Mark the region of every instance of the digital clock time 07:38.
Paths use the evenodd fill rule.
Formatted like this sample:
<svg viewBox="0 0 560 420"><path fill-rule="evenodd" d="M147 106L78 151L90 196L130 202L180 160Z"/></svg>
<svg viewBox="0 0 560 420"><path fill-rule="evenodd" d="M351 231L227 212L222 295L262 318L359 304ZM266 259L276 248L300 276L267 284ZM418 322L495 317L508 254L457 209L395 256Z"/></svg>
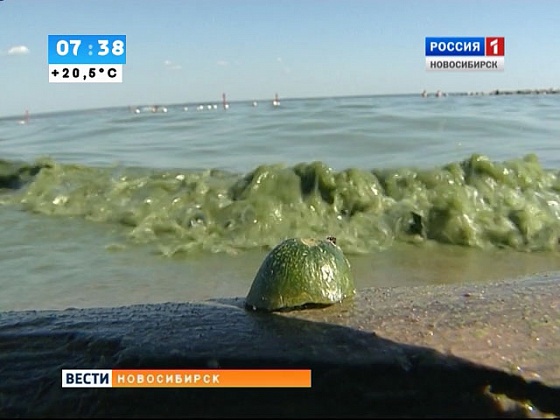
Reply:
<svg viewBox="0 0 560 420"><path fill-rule="evenodd" d="M48 64L65 64L69 65L92 64L105 64L122 65L126 64L126 35L48 35Z"/></svg>

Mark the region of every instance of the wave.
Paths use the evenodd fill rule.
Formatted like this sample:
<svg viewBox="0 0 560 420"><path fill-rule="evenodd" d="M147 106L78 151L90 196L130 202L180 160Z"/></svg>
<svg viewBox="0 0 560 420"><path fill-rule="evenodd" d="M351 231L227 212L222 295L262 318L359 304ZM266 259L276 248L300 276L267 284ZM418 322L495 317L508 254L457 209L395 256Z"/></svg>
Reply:
<svg viewBox="0 0 560 420"><path fill-rule="evenodd" d="M218 170L190 171L118 167L104 168L59 163L50 159L40 159L31 164L0 160L0 204L21 206L26 211L48 215L82 217L95 222L121 225L130 241L155 245L162 254L169 256L197 251L234 252L254 248L271 248L283 239L291 236L337 237L337 242L347 253L366 253L392 246L397 241L421 244L433 241L477 248L509 248L521 251L557 251L560 232L560 183L558 172L543 168L534 154L502 162L494 162L484 155L474 154L463 160L430 169L401 168L374 170L351 168L337 172L322 162L301 163L293 166L261 165L245 175Z"/></svg>

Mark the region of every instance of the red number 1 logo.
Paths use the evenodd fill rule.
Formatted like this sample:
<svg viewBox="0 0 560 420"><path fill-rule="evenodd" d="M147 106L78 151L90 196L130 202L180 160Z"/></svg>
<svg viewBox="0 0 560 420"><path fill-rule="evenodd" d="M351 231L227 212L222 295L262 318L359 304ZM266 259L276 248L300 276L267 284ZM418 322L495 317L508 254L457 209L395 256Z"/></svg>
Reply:
<svg viewBox="0 0 560 420"><path fill-rule="evenodd" d="M485 37L485 56L505 56L505 37Z"/></svg>

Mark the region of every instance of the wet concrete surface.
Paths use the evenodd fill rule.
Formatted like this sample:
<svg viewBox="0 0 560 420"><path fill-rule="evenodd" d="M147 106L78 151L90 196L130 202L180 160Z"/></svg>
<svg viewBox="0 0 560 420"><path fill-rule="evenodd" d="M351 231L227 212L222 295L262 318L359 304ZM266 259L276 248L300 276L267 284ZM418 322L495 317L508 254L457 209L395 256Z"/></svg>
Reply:
<svg viewBox="0 0 560 420"><path fill-rule="evenodd" d="M449 286L429 286L368 289L351 301L337 307L332 306L319 311L310 310L290 313L285 315L313 321L333 323L364 331L375 332L385 338L399 342L430 347L449 355L459 356L473 361L502 369L530 380L539 380L551 385L560 386L560 279L554 275L542 275L530 279L471 285Z"/></svg>
<svg viewBox="0 0 560 420"><path fill-rule="evenodd" d="M324 308L270 314L244 310L244 298L185 303L139 305L115 308L12 312L0 312L0 417L262 417L415 417L438 416L463 417L532 417L560 415L560 283L556 277L543 276L528 280L479 285L411 287L362 290L350 301ZM200 368L311 368L313 388L307 389L75 389L61 388L61 370L89 368L195 369Z"/></svg>

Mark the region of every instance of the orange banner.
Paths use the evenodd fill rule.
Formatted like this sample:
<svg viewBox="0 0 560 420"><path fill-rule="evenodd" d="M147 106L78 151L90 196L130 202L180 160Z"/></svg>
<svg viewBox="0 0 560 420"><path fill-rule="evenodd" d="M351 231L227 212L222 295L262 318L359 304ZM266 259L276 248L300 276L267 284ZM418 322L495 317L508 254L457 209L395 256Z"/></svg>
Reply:
<svg viewBox="0 0 560 420"><path fill-rule="evenodd" d="M122 370L112 369L112 387L134 388L173 387L220 388L261 388L265 387L276 388L311 388L311 370L294 370L263 369L253 370L221 369L192 369L182 370L152 369Z"/></svg>

